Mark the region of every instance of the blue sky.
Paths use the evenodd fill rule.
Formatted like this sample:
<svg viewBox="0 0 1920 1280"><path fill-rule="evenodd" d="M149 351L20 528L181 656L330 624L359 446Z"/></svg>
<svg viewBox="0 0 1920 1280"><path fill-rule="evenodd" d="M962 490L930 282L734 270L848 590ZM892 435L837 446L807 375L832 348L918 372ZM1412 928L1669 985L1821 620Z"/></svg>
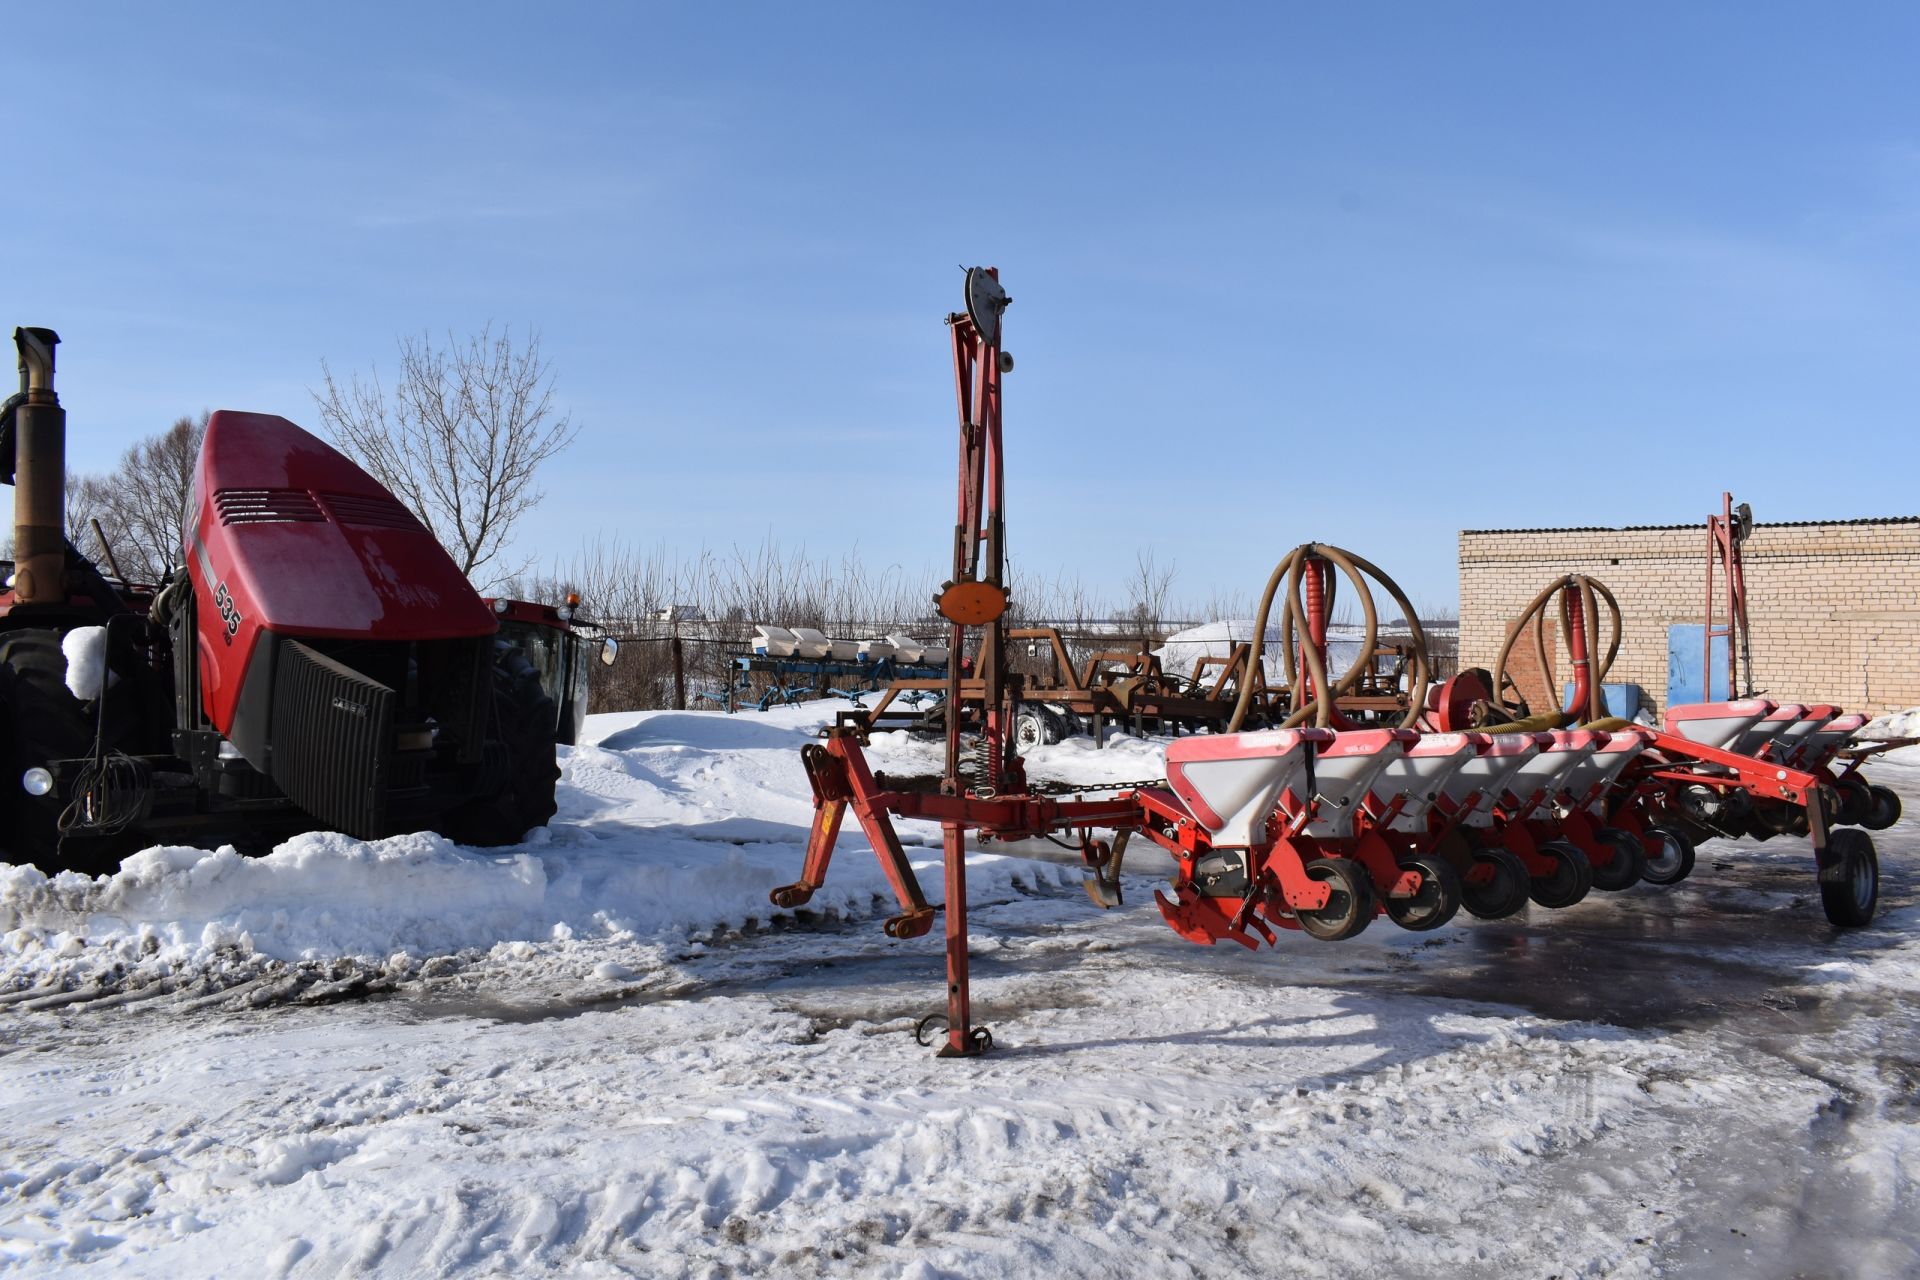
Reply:
<svg viewBox="0 0 1920 1280"><path fill-rule="evenodd" d="M1010 292L1007 416L1013 554L1025 570L1119 589L1140 547L1178 565L1177 596L1257 589L1274 560L1307 538L1341 543L1379 562L1426 602L1450 600L1460 527L1692 522L1729 487L1766 521L1911 513L1919 509L1920 277L1920 8L1756 6L1131 6L463 5L63 5L12 11L0 57L12 112L1 321L58 327L76 465L104 467L132 440L202 406L278 412L311 426L318 369L390 368L399 333L537 326L582 436L544 477L549 497L519 539L522 553L565 557L596 533L691 550L776 539L917 570L947 562L955 433L944 315L958 303L961 263L996 263Z"/></svg>

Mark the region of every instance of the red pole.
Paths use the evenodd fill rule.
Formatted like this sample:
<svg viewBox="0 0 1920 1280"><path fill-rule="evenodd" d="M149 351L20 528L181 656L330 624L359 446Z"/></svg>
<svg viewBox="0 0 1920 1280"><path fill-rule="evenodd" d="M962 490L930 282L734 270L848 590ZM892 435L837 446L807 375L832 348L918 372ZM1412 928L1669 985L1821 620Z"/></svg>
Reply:
<svg viewBox="0 0 1920 1280"><path fill-rule="evenodd" d="M1570 578L1562 592L1565 634L1574 675L1574 690L1564 714L1585 716L1589 712L1592 693L1591 682L1591 662L1586 640L1583 602L1580 590Z"/></svg>
<svg viewBox="0 0 1920 1280"><path fill-rule="evenodd" d="M1738 627L1738 614L1735 549L1732 515L1731 493L1723 491L1723 508L1721 524L1722 562L1727 594L1727 693L1730 700L1736 696L1737 682L1736 634Z"/></svg>
<svg viewBox="0 0 1920 1280"><path fill-rule="evenodd" d="M1712 701L1711 678L1712 673L1711 642L1714 632L1714 592L1715 562L1717 558L1717 542L1714 517L1710 515L1708 523L1708 548L1705 611L1705 624L1703 628L1703 678L1702 701Z"/></svg>
<svg viewBox="0 0 1920 1280"><path fill-rule="evenodd" d="M1312 678L1304 655L1307 644L1313 646L1324 668L1327 663L1327 629L1328 619L1327 582L1331 572L1331 562L1317 557L1309 557L1305 563L1304 602L1306 615L1301 628L1302 655L1299 660L1306 696L1300 699L1302 706L1309 698L1316 699L1324 695Z"/></svg>
<svg viewBox="0 0 1920 1280"><path fill-rule="evenodd" d="M938 1052L941 1057L974 1056L982 1050L973 1037L970 1014L965 856L965 829L956 823L943 824L944 846L946 951L948 987L948 1043Z"/></svg>

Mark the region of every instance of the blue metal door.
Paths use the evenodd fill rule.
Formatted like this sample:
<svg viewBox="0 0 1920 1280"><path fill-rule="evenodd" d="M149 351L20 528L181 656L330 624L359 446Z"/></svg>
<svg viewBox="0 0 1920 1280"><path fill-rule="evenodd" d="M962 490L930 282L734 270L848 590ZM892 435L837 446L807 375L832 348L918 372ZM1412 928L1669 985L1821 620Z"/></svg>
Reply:
<svg viewBox="0 0 1920 1280"><path fill-rule="evenodd" d="M1669 628L1667 707L1731 698L1726 679L1727 637L1721 634L1714 637L1709 671L1702 671L1704 624L1671 624Z"/></svg>

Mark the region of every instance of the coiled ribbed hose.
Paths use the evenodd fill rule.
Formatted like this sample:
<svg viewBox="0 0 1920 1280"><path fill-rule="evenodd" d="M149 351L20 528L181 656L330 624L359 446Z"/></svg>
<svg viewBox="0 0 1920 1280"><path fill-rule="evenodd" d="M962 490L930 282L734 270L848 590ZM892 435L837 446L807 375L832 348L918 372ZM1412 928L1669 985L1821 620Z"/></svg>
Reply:
<svg viewBox="0 0 1920 1280"><path fill-rule="evenodd" d="M1518 689L1507 677L1506 664L1519 637L1531 627L1539 671L1544 679L1551 668L1546 637L1547 606L1558 595L1562 597L1562 618L1579 631L1580 649L1574 650L1574 636L1569 634L1569 649L1575 664L1575 693L1560 715L1588 722L1598 720L1607 714L1601 687L1618 653L1621 643L1622 613L1614 596L1604 584L1583 574L1571 574L1553 582L1534 598L1505 642L1492 672L1493 696L1503 709L1515 714L1526 709L1523 697L1518 704L1505 704L1502 697L1507 687ZM1599 650L1599 619L1595 597L1606 602L1611 618L1611 638L1604 658L1594 667L1590 658ZM1580 684L1585 674L1584 706ZM1569 600L1565 593L1575 593Z"/></svg>
<svg viewBox="0 0 1920 1280"><path fill-rule="evenodd" d="M1421 714L1431 676L1425 634L1410 602L1394 581L1372 563L1346 550L1309 542L1294 549L1273 569L1260 603L1248 667L1226 732L1239 732L1250 707L1254 688L1253 672L1260 671L1272 602L1284 579L1287 589L1281 616L1281 630L1288 659L1289 683L1297 704L1280 727L1294 727L1311 720L1317 728L1336 724L1338 698L1346 694L1372 665L1378 634L1378 619L1373 595L1366 578L1371 577L1398 603L1409 629L1413 646L1414 680L1409 707L1400 727L1411 727ZM1296 633L1308 634L1310 617L1302 589L1303 577L1314 559L1332 564L1353 584L1365 618L1363 643L1356 661L1335 681L1328 681L1324 653L1318 643L1296 643ZM1302 703L1303 677L1310 682L1315 695ZM1326 591L1328 605L1333 592Z"/></svg>

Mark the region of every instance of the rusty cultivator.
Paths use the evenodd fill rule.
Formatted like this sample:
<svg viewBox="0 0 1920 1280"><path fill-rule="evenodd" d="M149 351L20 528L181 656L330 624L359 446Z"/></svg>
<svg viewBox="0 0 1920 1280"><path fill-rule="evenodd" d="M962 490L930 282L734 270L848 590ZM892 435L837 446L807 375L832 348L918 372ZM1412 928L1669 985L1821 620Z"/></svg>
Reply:
<svg viewBox="0 0 1920 1280"><path fill-rule="evenodd" d="M1809 838L1826 915L1839 927L1869 924L1878 900L1878 862L1867 828L1883 829L1899 817L1899 798L1859 777L1860 760L1876 748L1848 748L1864 718L1828 705L1777 704L1758 697L1671 708L1659 729L1608 717L1600 686L1620 642L1619 608L1602 583L1570 576L1540 592L1513 638L1532 635L1545 667L1545 618L1555 614L1573 660L1574 688L1566 706L1539 712L1507 698L1507 645L1494 674L1474 670L1432 685L1415 610L1377 566L1340 548L1308 542L1287 555L1269 578L1244 672L1262 671L1262 641L1277 597L1291 697L1260 729L1262 686L1244 678L1222 732L1175 739L1166 746L1166 781L1098 795L1051 794L1027 783L1015 724L1026 696L1021 678L1008 672L1002 378L1013 366L1000 341L1008 297L991 267L966 272L966 311L949 316L959 410L959 498L952 577L936 601L951 630L946 705L961 706L963 691L981 710L973 727L947 716L944 773L937 791L898 789L877 779L863 755L861 725L837 724L802 750L817 809L800 879L771 893L776 907L800 908L822 884L849 807L873 847L900 906L883 927L896 939L925 935L943 911L948 981L942 1056L972 1056L992 1047L991 1034L970 1020L965 851L968 831L998 841L1063 836L1082 853L1095 905L1119 905L1124 852L1137 835L1173 856L1172 885L1155 896L1168 925L1194 943L1274 944L1283 929L1330 941L1354 937L1381 915L1407 930L1437 929L1462 909L1485 919L1579 903L1590 891L1679 882L1693 870L1695 843L1712 835ZM1342 706L1369 679L1379 624L1371 581L1393 599L1413 634L1405 709L1397 724L1358 724ZM944 906L928 904L893 827L898 818L937 820L943 827ZM1339 672L1328 668L1327 621L1342 581L1351 589L1367 623L1361 659ZM1601 657L1599 605L1609 611L1612 633ZM968 630L980 632L974 660L966 660Z"/></svg>

